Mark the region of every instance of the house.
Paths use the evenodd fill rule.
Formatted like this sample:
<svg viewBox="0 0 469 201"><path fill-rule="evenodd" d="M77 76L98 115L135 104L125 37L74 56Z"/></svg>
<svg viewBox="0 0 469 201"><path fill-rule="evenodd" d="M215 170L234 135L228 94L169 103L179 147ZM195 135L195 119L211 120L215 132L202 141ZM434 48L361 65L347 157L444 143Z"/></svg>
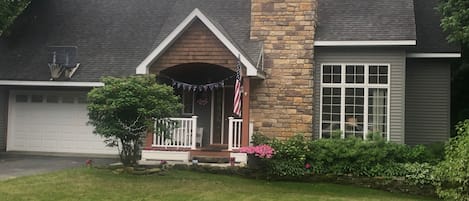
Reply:
<svg viewBox="0 0 469 201"><path fill-rule="evenodd" d="M378 135L395 143L422 144L443 141L449 137L450 123L450 62L460 57L459 47L447 43L439 24L439 16L434 8L438 0L362 0L358 1L336 0L232 0L228 1L208 0L115 0L111 1L69 0L34 0L12 27L12 34L0 38L0 130L0 150L11 151L90 153L113 154L115 150L104 147L101 139L92 134L92 128L87 125L86 94L91 88L104 86L100 81L101 76L124 76L138 74L157 74L160 81L172 85L182 98L184 107L180 117L173 117L181 126L173 130L173 136L167 139L151 134L147 137L143 154L146 159L175 159L187 160L200 148L220 143L225 149L232 150L249 144L249 135L256 132L285 139L297 133L303 133L315 139L334 136L365 138L369 135ZM234 79L238 65L242 65L242 113L240 117L233 116Z"/></svg>

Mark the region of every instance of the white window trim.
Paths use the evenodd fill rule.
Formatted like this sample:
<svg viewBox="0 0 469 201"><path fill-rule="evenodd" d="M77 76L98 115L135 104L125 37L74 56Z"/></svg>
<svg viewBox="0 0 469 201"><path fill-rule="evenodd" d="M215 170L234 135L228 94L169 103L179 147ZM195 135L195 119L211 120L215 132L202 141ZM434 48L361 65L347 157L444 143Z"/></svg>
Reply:
<svg viewBox="0 0 469 201"><path fill-rule="evenodd" d="M363 121L364 127L363 137L365 141L368 133L368 94L368 90L371 88L387 89L387 100L386 113L387 111L386 121L387 133L386 140L390 142L390 137L391 133L390 128L390 97L391 93L390 89L391 81L391 65L388 63L325 63L321 63L320 70L320 100L319 127L319 138L322 139L322 129L323 93L323 88L341 88L341 102L340 129L342 132L342 138L346 137L345 136L345 88L364 88L364 117ZM347 65L364 65L365 67L364 84L350 84L345 83L345 78L346 74L345 67ZM375 65L381 65L388 66L388 84L369 84L369 66L373 66ZM323 83L323 67L329 65L341 65L341 83Z"/></svg>
<svg viewBox="0 0 469 201"><path fill-rule="evenodd" d="M86 82L66 81L31 81L11 80L0 80L0 85L15 86L54 86L75 87L100 87L104 86L104 83L100 82Z"/></svg>
<svg viewBox="0 0 469 201"><path fill-rule="evenodd" d="M406 56L408 58L459 58L461 57L461 53L407 53Z"/></svg>
<svg viewBox="0 0 469 201"><path fill-rule="evenodd" d="M350 41L323 41L319 40L321 41L316 41L314 42L314 46L412 46L416 45L416 40L378 40Z"/></svg>

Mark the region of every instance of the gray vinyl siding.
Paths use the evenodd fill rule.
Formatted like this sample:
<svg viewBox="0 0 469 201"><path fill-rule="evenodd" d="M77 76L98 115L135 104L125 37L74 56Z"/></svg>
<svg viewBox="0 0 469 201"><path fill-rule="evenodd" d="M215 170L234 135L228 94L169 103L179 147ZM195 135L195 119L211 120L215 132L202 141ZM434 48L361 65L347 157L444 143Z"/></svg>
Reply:
<svg viewBox="0 0 469 201"><path fill-rule="evenodd" d="M7 116L7 102L8 104L7 97L8 97L6 89L5 89L2 87L0 87L0 152L2 152L6 150L6 136Z"/></svg>
<svg viewBox="0 0 469 201"><path fill-rule="evenodd" d="M333 47L323 47L321 48L315 48L315 61L314 92L315 96L314 105L314 122L313 127L315 139L319 138L320 114L320 71L320 67L322 63L345 63L382 64L390 64L390 120L390 141L398 143L404 143L405 113L405 70L406 60L405 51L400 48L355 48Z"/></svg>
<svg viewBox="0 0 469 201"><path fill-rule="evenodd" d="M409 60L407 64L407 78L406 84L407 88L406 95L406 133L405 140L406 144L426 144L448 140L450 133L450 89L451 69L448 61L440 60L426 60Z"/></svg>

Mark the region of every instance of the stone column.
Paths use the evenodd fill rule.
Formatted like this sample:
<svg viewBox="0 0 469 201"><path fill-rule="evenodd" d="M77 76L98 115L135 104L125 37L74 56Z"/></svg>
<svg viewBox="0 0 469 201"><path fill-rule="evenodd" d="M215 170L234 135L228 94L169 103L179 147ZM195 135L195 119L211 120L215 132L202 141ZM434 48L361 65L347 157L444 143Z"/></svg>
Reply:
<svg viewBox="0 0 469 201"><path fill-rule="evenodd" d="M313 47L316 22L316 16L317 0L252 0L251 9L251 39L264 41L264 68L267 79L251 83L251 119L255 121L254 130L266 135L282 138L287 138L299 132L308 135L312 135L313 109Z"/></svg>

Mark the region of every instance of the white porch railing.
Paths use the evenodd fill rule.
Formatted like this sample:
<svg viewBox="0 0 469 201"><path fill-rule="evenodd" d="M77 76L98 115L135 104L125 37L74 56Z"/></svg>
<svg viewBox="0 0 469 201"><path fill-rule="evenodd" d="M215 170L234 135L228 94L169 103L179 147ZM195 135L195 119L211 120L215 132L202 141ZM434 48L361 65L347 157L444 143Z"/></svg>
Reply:
<svg viewBox="0 0 469 201"><path fill-rule="evenodd" d="M242 126L242 119L236 119L233 117L229 117L228 130L228 150L231 151L234 149L239 149L241 146Z"/></svg>
<svg viewBox="0 0 469 201"><path fill-rule="evenodd" d="M197 116L193 116L190 118L168 118L172 121L159 120L155 120L154 125L153 142L152 147L162 147L181 148L185 148L196 149ZM165 127L170 129L161 129L160 124L164 124Z"/></svg>

